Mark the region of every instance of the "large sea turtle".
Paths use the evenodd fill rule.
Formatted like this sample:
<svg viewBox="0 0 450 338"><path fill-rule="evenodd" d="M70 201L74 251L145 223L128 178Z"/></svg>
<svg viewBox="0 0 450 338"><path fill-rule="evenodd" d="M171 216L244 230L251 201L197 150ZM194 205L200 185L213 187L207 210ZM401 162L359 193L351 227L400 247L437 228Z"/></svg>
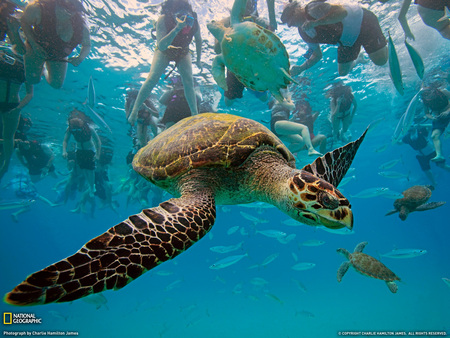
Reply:
<svg viewBox="0 0 450 338"><path fill-rule="evenodd" d="M213 62L211 72L216 82L222 89L228 90L225 75L225 66L235 75L242 84L251 89L258 91L269 90L279 102L283 102L284 98L280 92L280 88L286 88L289 83L295 81L289 74L290 63L288 54L285 47L279 38L269 30L262 27L253 22L247 21L241 22L247 0L236 0L233 6L230 19L231 27L225 27L220 21L213 21L207 24L207 28L220 43L222 53L216 56Z"/></svg>
<svg viewBox="0 0 450 338"><path fill-rule="evenodd" d="M426 203L431 196L434 187L429 185L425 186L421 185L416 185L402 192L403 198L398 199L394 201L394 207L395 209L387 213L386 216L399 212L399 216L402 221L406 220L408 214L414 211L422 211L434 209L441 206L447 202L432 202Z"/></svg>
<svg viewBox="0 0 450 338"><path fill-rule="evenodd" d="M278 138L264 126L253 120L227 114L206 113L183 119L157 136L138 152L133 161L134 169L148 180L176 196L156 207L144 210L111 228L103 234L89 241L75 254L31 275L4 297L6 302L17 305L30 305L70 301L109 289L120 289L147 271L183 252L207 233L213 225L216 215L215 204L237 204L261 201L272 204L299 222L314 226L323 226L333 229L353 227L353 216L349 202L336 188L348 169L365 134L357 140L326 154L300 170L296 169L294 157Z"/></svg>
<svg viewBox="0 0 450 338"><path fill-rule="evenodd" d="M337 274L337 279L339 283L351 265L355 268L355 270L363 275L385 281L389 289L392 293L396 293L398 288L397 284L394 282L401 279L395 275L395 274L382 263L373 257L363 253L362 252L368 242L360 242L355 248L352 254L345 249L341 248L337 249L337 252L341 254L350 261L343 262L339 268Z"/></svg>

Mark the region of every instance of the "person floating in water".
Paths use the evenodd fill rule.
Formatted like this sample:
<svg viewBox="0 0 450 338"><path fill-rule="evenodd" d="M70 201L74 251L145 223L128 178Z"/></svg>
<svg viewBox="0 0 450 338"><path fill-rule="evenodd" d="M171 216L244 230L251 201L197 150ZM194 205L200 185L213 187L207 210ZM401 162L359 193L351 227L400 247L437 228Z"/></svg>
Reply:
<svg viewBox="0 0 450 338"><path fill-rule="evenodd" d="M445 9L450 10L450 0L415 0L415 2L418 6L418 12L424 24L434 29L440 33L443 38L450 40L450 19L445 16ZM406 37L415 41L415 38L409 26L406 15L411 4L412 0L403 0L402 6L398 18Z"/></svg>
<svg viewBox="0 0 450 338"><path fill-rule="evenodd" d="M81 173L85 178L88 186L82 199L86 199L88 195L92 199L94 198L95 190L95 175L96 161L99 158L101 150L101 142L99 137L94 128L89 123L88 117L83 113L75 109L69 114L68 123L68 127L65 133L62 148L62 155L64 158L68 158L67 146L72 135L74 137L77 144L76 155L76 161Z"/></svg>
<svg viewBox="0 0 450 338"><path fill-rule="evenodd" d="M326 94L326 97L330 98L330 121L332 125L334 141L341 141L345 143L348 142L348 138L345 136L354 117L357 107L357 102L351 90L351 87L338 82L333 84Z"/></svg>
<svg viewBox="0 0 450 338"><path fill-rule="evenodd" d="M55 167L53 164L55 157L54 153L49 145L43 144L36 140L30 141L18 141L17 144L16 154L19 160L28 170L32 181L36 182L50 174L55 178L57 177L55 173Z"/></svg>
<svg viewBox="0 0 450 338"><path fill-rule="evenodd" d="M311 1L304 6L295 0L285 6L281 16L281 22L291 27L298 27L298 31L303 40L308 44L308 59L300 65L296 65L291 68L291 75L295 76L312 67L322 59L322 53L320 44L338 45L338 71L341 76L347 75L356 64L362 45L374 64L381 66L387 63L388 57L387 41L383 34L377 18L373 13L363 8L358 4L347 3L342 5L332 4L322 1Z"/></svg>
<svg viewBox="0 0 450 338"><path fill-rule="evenodd" d="M149 74L142 86L137 97L133 108L128 120L131 125L135 124L138 117L138 113L142 105L158 82L161 76L171 61L175 61L182 80L186 98L192 115L198 114L196 98L194 87L191 56L189 52L189 45L193 38L195 38L197 61L197 65L201 70L201 50L202 40L199 26L196 14L187 0L165 0L162 5L161 14L156 25L157 46L155 50Z"/></svg>
<svg viewBox="0 0 450 338"><path fill-rule="evenodd" d="M408 133L401 139L402 143L410 145L417 153L416 157L422 170L430 181L433 186L436 186L436 182L433 174L431 171L430 160L436 157L436 152L430 144L428 138L429 131L426 126L418 125L413 125L408 131ZM437 166L449 172L450 172L450 166L446 165L445 160L434 162Z"/></svg>
<svg viewBox="0 0 450 338"><path fill-rule="evenodd" d="M0 110L2 126L2 143L3 149L0 155L0 181L8 169L14 148L14 137L18 127L21 111L31 100L33 96L33 86L28 82L26 82L23 61L20 56L2 50L0 53ZM26 87L26 95L21 99L19 95L23 83Z"/></svg>
<svg viewBox="0 0 450 338"><path fill-rule="evenodd" d="M436 156L430 161L439 162L446 160L445 159L442 153L442 148L441 137L450 121L450 92L447 90L427 87L421 91L421 97L423 104L426 117L432 121L432 132L431 136L436 152Z"/></svg>
<svg viewBox="0 0 450 338"><path fill-rule="evenodd" d="M21 21L23 31L26 37L26 52L24 56L27 83L36 84L40 82L43 73L51 86L57 89L61 88L64 82L66 75L68 63L77 66L86 58L90 51L91 44L90 39L89 30L83 18L84 9L81 0L35 0L27 5L22 16ZM74 49L81 44L79 55L68 58Z"/></svg>

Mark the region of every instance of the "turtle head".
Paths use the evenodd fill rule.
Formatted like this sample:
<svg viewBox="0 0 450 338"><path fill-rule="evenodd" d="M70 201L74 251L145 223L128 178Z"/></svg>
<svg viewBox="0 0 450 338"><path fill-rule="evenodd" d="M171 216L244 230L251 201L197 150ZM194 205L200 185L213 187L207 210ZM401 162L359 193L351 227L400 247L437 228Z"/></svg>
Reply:
<svg viewBox="0 0 450 338"><path fill-rule="evenodd" d="M334 186L310 173L302 170L296 173L288 179L287 200L285 212L294 219L302 223L313 226L324 226L331 229L338 229L346 227L351 230L353 226L353 216L350 203Z"/></svg>
<svg viewBox="0 0 450 338"><path fill-rule="evenodd" d="M225 33L227 29L223 24L222 22L213 20L207 24L207 27L208 29L215 38L220 42L222 41Z"/></svg>

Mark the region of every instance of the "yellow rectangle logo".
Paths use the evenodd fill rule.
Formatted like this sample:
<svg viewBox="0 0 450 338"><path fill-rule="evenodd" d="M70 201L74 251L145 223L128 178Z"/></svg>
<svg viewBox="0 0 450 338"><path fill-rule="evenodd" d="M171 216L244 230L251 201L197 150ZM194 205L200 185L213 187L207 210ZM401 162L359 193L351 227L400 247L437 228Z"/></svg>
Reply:
<svg viewBox="0 0 450 338"><path fill-rule="evenodd" d="M3 316L3 324L7 325L12 324L12 313L4 313Z"/></svg>

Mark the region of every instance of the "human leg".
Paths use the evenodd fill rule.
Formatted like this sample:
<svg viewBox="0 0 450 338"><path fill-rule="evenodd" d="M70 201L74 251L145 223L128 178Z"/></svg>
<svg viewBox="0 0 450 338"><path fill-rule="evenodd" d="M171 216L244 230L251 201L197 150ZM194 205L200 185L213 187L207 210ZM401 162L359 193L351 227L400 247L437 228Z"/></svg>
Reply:
<svg viewBox="0 0 450 338"><path fill-rule="evenodd" d="M381 66L385 64L387 64L386 63L388 59L388 50L387 46L384 46L376 51L369 54L368 53L369 57L375 65Z"/></svg>
<svg viewBox="0 0 450 338"><path fill-rule="evenodd" d="M196 94L195 94L193 77L192 70L192 64L190 54L187 54L178 61L178 69L180 73L183 84L185 95L186 100L188 104L192 115L198 115Z"/></svg>
<svg viewBox="0 0 450 338"><path fill-rule="evenodd" d="M320 153L325 154L327 151L327 139L325 135L321 134L314 136L314 138L312 140L312 144L315 148L319 147Z"/></svg>
<svg viewBox="0 0 450 338"><path fill-rule="evenodd" d="M442 131L439 129L434 129L432 132L431 136L434 146L436 152L436 156L432 159L431 160L436 162L444 160L444 158L442 154L442 146L440 138L442 134Z"/></svg>
<svg viewBox="0 0 450 338"><path fill-rule="evenodd" d="M45 59L35 53L31 46L27 45L26 48L26 52L24 55L24 61L26 80L28 83L34 85L39 83L43 72L43 68L45 61Z"/></svg>
<svg viewBox="0 0 450 338"><path fill-rule="evenodd" d="M68 65L67 60L62 60L64 61L46 61L45 65L47 70L46 74L45 72L46 79L50 86L51 86L56 89L60 89L63 85L66 76Z"/></svg>
<svg viewBox="0 0 450 338"><path fill-rule="evenodd" d="M10 163L11 158L14 148L14 136L18 126L19 122L20 114L20 110L14 109L12 111L4 113L0 113L2 115L3 129L3 152L0 159L0 180L4 175L7 171Z"/></svg>
<svg viewBox="0 0 450 338"><path fill-rule="evenodd" d="M289 139L291 143L293 143L292 147L299 148L297 151L301 150L305 146L308 151L308 155L322 155L316 151L312 145L311 140L310 134L307 126L297 123L289 121L282 120L275 123L275 130L279 136L285 137Z"/></svg>
<svg viewBox="0 0 450 338"><path fill-rule="evenodd" d="M146 125L140 122L138 122L137 125L136 134L137 132L137 137L140 147L142 147L146 145L148 141L147 134L147 129L148 129Z"/></svg>

